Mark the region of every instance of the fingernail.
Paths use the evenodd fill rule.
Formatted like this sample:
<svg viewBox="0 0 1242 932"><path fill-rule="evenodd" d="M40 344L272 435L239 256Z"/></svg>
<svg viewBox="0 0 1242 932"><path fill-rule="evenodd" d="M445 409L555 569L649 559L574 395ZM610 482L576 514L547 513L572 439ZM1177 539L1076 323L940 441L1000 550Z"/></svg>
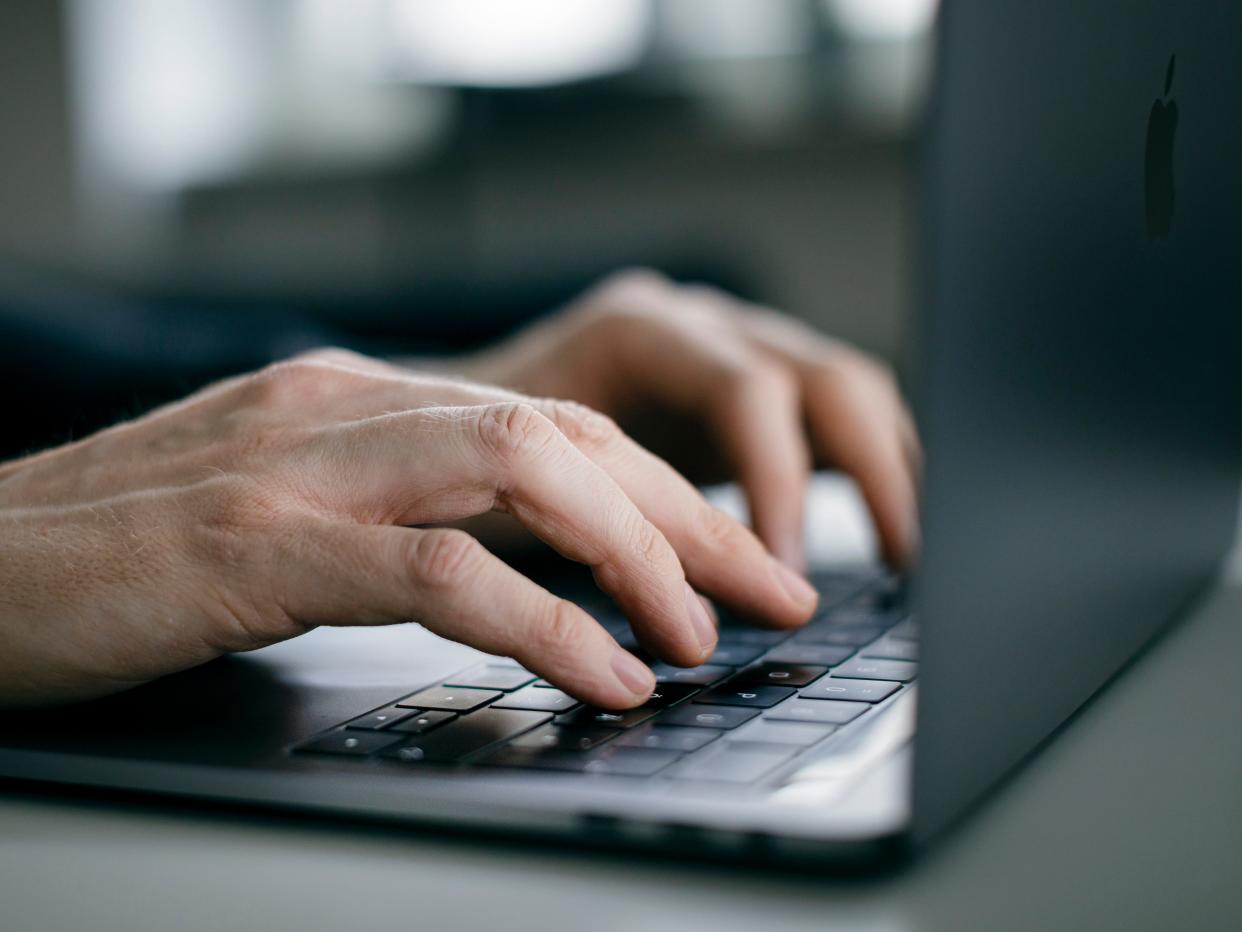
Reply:
<svg viewBox="0 0 1242 932"><path fill-rule="evenodd" d="M711 651L715 646L717 638L716 628L703 603L698 595L687 582L685 587L687 610L703 652Z"/></svg>
<svg viewBox="0 0 1242 932"><path fill-rule="evenodd" d="M778 581L790 598L801 607L809 608L818 601L818 594L806 579L781 561L774 558L772 561Z"/></svg>
<svg viewBox="0 0 1242 932"><path fill-rule="evenodd" d="M611 661L612 670L622 685L634 695L644 698L650 696L655 686L654 677L649 668L632 654L619 646L615 646L613 650Z"/></svg>

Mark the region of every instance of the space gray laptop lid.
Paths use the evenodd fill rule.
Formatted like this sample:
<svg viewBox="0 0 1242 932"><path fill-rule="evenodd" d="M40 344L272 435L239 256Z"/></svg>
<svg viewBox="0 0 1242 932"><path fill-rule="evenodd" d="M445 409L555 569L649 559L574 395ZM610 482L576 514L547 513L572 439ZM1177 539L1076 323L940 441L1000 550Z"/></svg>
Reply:
<svg viewBox="0 0 1242 932"><path fill-rule="evenodd" d="M916 398L927 446L924 559L914 589L923 632L914 797L915 835L926 838L1062 723L1211 580L1235 533L1242 439L1240 340L1242 225L1242 5L1234 3L1102 2L1001 3L969 0L944 4L938 52L939 79L926 155L919 382Z"/></svg>

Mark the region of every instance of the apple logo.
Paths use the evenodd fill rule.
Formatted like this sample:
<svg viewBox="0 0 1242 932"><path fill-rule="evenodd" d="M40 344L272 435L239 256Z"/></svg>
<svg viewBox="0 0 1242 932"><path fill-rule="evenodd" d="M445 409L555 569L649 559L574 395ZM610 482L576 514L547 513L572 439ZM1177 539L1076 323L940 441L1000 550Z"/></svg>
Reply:
<svg viewBox="0 0 1242 932"><path fill-rule="evenodd" d="M1163 98L1157 98L1152 104L1147 127L1145 167L1146 220L1149 237L1162 240L1168 235L1171 226L1175 194L1173 167L1173 147L1178 118L1178 106L1169 96L1173 80L1176 56L1172 54L1167 65Z"/></svg>

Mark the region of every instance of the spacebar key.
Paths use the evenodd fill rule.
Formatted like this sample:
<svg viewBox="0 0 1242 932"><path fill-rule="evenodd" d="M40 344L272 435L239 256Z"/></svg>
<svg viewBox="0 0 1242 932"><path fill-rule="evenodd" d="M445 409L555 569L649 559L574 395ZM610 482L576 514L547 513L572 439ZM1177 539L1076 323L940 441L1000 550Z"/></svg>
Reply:
<svg viewBox="0 0 1242 932"><path fill-rule="evenodd" d="M552 714L532 711L486 708L464 716L445 726L386 751L383 756L409 762L452 762L505 741L551 720Z"/></svg>

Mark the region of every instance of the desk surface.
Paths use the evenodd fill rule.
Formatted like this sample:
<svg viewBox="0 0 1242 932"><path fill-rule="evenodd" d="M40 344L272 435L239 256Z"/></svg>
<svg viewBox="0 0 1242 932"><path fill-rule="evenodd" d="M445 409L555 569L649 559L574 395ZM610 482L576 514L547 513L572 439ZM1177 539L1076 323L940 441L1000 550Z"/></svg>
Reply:
<svg viewBox="0 0 1242 932"><path fill-rule="evenodd" d="M260 816L0 789L0 927L10 930L282 929L521 930L772 930L787 929L848 930L1193 929L1242 929L1242 579L1237 564L1226 583L1082 712L1037 758L922 859L895 873L869 879L781 877L736 870L469 840L281 816Z"/></svg>

